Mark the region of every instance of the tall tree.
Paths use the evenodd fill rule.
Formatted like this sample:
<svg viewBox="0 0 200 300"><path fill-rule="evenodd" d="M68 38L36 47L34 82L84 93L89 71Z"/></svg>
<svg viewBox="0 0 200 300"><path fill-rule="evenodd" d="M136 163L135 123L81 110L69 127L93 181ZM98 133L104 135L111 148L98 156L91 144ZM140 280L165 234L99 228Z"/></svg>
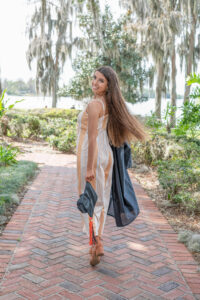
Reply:
<svg viewBox="0 0 200 300"><path fill-rule="evenodd" d="M73 17L74 13L81 8L81 1L65 0L37 0L39 1L28 0L32 3L33 2L35 6L35 11L31 19L29 27L29 38L30 42L27 53L27 58L29 66L31 69L31 64L35 58L36 62L36 86L37 92L41 91L45 95L49 92L52 96L52 107L56 107L57 99L57 92L59 80L61 73L67 57L71 55L72 46L77 42L77 38L73 40L72 33Z"/></svg>
<svg viewBox="0 0 200 300"><path fill-rule="evenodd" d="M98 41L100 48L101 46L102 51L105 51L104 46L103 38L102 34L102 30L101 15L100 4L99 0L88 0L86 1L87 5L87 9L92 18L93 28ZM96 42L95 43L96 45Z"/></svg>
<svg viewBox="0 0 200 300"><path fill-rule="evenodd" d="M171 87L170 97L171 99L171 110L169 126L169 130L176 125L176 109L177 105L176 100L177 96L176 91L176 73L177 75L176 58L177 47L176 36L180 34L182 26L183 26L183 20L182 16L180 12L180 0L166 0L165 3L168 14L170 16L168 25L171 31L171 35L169 37L169 42L168 47L170 59L171 75L170 79Z"/></svg>
<svg viewBox="0 0 200 300"><path fill-rule="evenodd" d="M131 22L128 28L139 34L140 44L141 50L144 56L148 57L152 57L155 66L157 79L156 82L155 113L158 118L161 118L161 101L162 93L165 89L166 79L168 79L167 72L168 71L167 64L168 59L170 55L170 45L174 45L175 42L174 37L178 30L177 25L176 19L178 15L173 10L169 8L169 1L157 0L158 1L150 0L123 0L123 4L130 10L132 17ZM173 78L175 78L175 71L173 68ZM173 80L173 92L174 90L175 80ZM173 62L175 62L174 57Z"/></svg>
<svg viewBox="0 0 200 300"><path fill-rule="evenodd" d="M181 0L180 3L180 9L183 14L185 19L184 30L182 30L181 38L181 42L179 48L181 67L182 68L184 62L186 78L193 72L195 72L198 65L196 62L196 59L200 60L200 37L199 39L200 34L198 29L200 25L200 0ZM185 87L184 98L184 102L188 101L188 97L190 92L190 87L186 83Z"/></svg>
<svg viewBox="0 0 200 300"><path fill-rule="evenodd" d="M83 31L84 36L88 41L88 45L86 49L82 51L73 63L73 67L76 73L75 76L68 86L60 90L60 95L70 95L77 99L81 99L89 96L93 93L89 87L92 74L96 68L102 65L110 65L119 75L120 84L124 98L129 102L135 103L135 102L148 100L142 94L142 89L143 83L147 78L149 74L144 68L142 62L142 58L136 47L135 38L124 30L124 26L126 26L127 16L122 17L115 21L111 12L107 5L103 14L99 14L98 20L99 36L96 35L96 25L93 14L93 8L89 4L87 8L88 9L87 14L82 15L80 18L80 26Z"/></svg>

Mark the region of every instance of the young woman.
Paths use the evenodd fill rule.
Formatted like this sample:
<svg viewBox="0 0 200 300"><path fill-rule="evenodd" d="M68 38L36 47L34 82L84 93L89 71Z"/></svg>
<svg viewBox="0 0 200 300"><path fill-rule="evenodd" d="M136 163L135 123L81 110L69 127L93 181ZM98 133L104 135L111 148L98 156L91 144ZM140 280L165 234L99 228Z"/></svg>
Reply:
<svg viewBox="0 0 200 300"><path fill-rule="evenodd" d="M77 154L77 166L78 188L79 195L84 192L86 181L89 181L96 192L98 197L95 207L92 219L86 214L82 214L83 226L83 230L90 238L90 245L92 244L90 251L91 257L90 264L93 266L100 262L100 258L104 253L103 249L102 238L110 197L112 179L113 155L110 144L116 147L120 147L126 141L130 141L136 139L143 141L147 136L143 127L137 119L129 113L121 93L117 76L114 70L108 66L102 66L95 71L92 82L92 89L94 96L85 109L78 115L78 127L77 146L76 150Z"/></svg>

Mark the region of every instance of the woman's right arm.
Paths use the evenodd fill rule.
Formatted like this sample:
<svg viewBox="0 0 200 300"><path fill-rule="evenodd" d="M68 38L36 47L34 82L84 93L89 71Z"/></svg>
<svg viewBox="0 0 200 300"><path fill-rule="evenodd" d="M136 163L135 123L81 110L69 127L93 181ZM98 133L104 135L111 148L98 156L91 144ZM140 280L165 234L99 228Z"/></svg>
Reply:
<svg viewBox="0 0 200 300"><path fill-rule="evenodd" d="M90 103L89 103L87 108L88 116L88 153L87 170L86 179L87 181L91 181L95 177L94 164L96 148L97 147L96 140L98 132L98 120L100 115L101 109L101 105L99 102L95 101L94 101Z"/></svg>

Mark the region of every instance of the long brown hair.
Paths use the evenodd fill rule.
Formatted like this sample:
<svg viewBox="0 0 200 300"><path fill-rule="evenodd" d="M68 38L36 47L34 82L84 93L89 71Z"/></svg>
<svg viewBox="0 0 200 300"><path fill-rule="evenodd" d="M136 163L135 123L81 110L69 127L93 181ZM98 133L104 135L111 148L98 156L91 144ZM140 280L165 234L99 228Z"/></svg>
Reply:
<svg viewBox="0 0 200 300"><path fill-rule="evenodd" d="M148 135L143 126L136 118L135 116L131 115L127 108L125 101L121 93L119 85L119 81L117 75L113 69L109 66L102 66L96 70L103 74L108 81L108 89L106 93L106 101L108 109L109 118L108 119L107 130L109 138L113 146L119 147L126 141L130 142L133 140L137 140L144 141L147 139Z"/></svg>

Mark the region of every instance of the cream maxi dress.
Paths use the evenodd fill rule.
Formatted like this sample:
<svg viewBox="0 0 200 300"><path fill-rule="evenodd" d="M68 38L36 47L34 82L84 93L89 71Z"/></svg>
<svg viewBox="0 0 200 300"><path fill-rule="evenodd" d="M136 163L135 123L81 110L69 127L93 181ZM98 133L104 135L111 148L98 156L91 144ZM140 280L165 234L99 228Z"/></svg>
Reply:
<svg viewBox="0 0 200 300"><path fill-rule="evenodd" d="M98 199L96 203L92 220L94 233L96 237L97 235L101 237L103 232L110 198L112 178L113 162L113 155L112 150L110 146L106 128L108 120L108 114L105 114L105 107L103 101L100 99L95 99L95 101L100 101L103 106L103 116L99 118L98 123L98 133L96 141L97 145L96 149L94 166L95 168L95 178L90 182L97 193ZM85 180L87 168L88 152L88 115L85 108L78 116L77 129L77 141L76 145L77 161L77 168L78 190L79 195L83 193L84 191L86 180ZM88 237L90 235L89 224L89 218L88 214L81 214L83 223L83 232L87 233Z"/></svg>

